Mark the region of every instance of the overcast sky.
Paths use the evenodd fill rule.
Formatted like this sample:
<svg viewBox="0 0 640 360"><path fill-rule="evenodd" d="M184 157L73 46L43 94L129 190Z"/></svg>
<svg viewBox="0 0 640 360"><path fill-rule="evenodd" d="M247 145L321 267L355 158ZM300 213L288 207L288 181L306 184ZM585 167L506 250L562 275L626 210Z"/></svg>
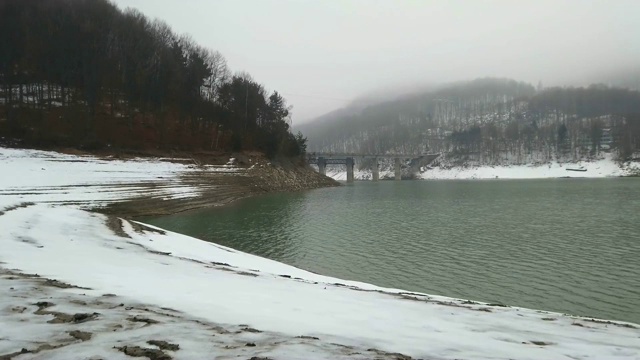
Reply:
<svg viewBox="0 0 640 360"><path fill-rule="evenodd" d="M340 107L364 93L387 87L414 86L423 83L444 82L490 76L509 77L537 84L541 80L544 85L585 84L596 73L619 67L630 67L640 63L640 1L636 0L503 0L499 1L467 0L414 0L332 0L115 0L117 6L137 8L149 17L164 19L178 33L188 33L201 45L221 51L233 71L247 71L268 89L280 91L293 107L293 122L299 123Z"/></svg>

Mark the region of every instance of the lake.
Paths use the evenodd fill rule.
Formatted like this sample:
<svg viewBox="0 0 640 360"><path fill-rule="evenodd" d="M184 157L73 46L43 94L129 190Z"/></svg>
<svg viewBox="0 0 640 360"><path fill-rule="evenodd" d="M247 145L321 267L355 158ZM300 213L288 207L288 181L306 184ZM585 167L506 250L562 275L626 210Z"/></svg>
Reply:
<svg viewBox="0 0 640 360"><path fill-rule="evenodd" d="M453 181L400 181L358 182L337 188L328 188L296 193L271 194L239 201L229 206L143 220L157 226L221 244L325 275L425 293L594 317L640 323L640 178L613 178L609 179L576 179Z"/></svg>

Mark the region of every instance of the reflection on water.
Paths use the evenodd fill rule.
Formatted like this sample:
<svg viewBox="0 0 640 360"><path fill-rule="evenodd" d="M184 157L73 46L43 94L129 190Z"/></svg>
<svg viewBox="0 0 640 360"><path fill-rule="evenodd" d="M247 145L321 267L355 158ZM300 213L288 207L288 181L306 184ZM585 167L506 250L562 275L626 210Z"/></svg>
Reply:
<svg viewBox="0 0 640 360"><path fill-rule="evenodd" d="M640 179L572 179L538 180L358 182L348 186L288 194L276 194L244 200L227 207L146 220L155 225L222 244L323 274L385 286L442 295L640 323Z"/></svg>

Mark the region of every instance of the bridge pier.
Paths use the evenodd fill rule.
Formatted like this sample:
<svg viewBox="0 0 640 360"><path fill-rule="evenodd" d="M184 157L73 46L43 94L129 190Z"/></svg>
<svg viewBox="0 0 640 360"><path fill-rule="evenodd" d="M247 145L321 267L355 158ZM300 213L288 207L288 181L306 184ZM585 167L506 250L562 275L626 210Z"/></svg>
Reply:
<svg viewBox="0 0 640 360"><path fill-rule="evenodd" d="M379 158L394 160L395 180L401 180L402 160L411 159L409 166L412 169L420 164L427 165L440 156L440 154L406 155L396 154L391 155L379 154L353 154L314 153L308 154L307 159L310 164L317 164L319 173L326 176L326 167L328 164L339 165L345 164L347 168L347 182L352 182L355 180L354 175L355 158L364 159L373 159L372 174L372 181L379 181Z"/></svg>
<svg viewBox="0 0 640 360"><path fill-rule="evenodd" d="M373 159L372 174L372 180L374 181L378 181L379 179L379 172L378 159L377 157Z"/></svg>
<svg viewBox="0 0 640 360"><path fill-rule="evenodd" d="M326 176L326 159L323 157L318 157L317 162L320 175L321 174Z"/></svg>
<svg viewBox="0 0 640 360"><path fill-rule="evenodd" d="M352 157L348 157L346 158L347 178L347 182L353 182L354 180L354 158Z"/></svg>

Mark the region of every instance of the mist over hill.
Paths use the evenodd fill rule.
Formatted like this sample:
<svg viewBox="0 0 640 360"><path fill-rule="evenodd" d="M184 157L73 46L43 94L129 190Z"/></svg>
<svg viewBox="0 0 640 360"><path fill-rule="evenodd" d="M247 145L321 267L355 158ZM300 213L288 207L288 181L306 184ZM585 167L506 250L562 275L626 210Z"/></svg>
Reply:
<svg viewBox="0 0 640 360"><path fill-rule="evenodd" d="M324 115L309 123L296 127L308 137L308 151L391 154L396 153L412 154L443 153L460 158L472 158L487 163L502 163L506 161L520 163L547 161L556 158L574 159L593 156L605 151L614 151L622 158L630 157L640 146L640 93L633 89L599 84L582 87L557 87L545 88L539 83L535 88L532 84L504 78L482 78L473 80L451 83L406 94L390 94L385 99L370 97L368 105L363 100ZM633 77L618 77L618 85L625 78L633 83Z"/></svg>

